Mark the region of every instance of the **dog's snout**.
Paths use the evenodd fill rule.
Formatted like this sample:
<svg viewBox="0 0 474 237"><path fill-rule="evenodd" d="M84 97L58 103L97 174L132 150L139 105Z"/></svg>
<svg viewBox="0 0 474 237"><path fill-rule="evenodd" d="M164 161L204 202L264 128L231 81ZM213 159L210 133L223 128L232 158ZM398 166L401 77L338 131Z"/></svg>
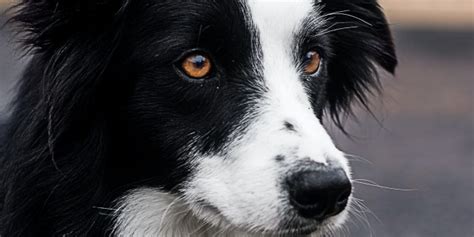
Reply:
<svg viewBox="0 0 474 237"><path fill-rule="evenodd" d="M295 208L300 215L305 218L321 220L338 214L343 211L347 204L352 190L352 185L344 170L340 168L325 167L314 171L302 171L294 174L287 179L287 183L289 191L289 197L291 205Z"/></svg>

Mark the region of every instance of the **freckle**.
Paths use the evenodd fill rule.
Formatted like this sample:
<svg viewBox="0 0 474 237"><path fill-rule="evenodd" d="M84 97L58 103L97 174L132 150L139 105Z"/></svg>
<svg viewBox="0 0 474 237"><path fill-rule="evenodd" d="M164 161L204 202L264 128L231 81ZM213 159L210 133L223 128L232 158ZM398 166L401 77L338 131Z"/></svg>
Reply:
<svg viewBox="0 0 474 237"><path fill-rule="evenodd" d="M286 159L285 158L283 155L277 155L275 158L275 160L280 162Z"/></svg>

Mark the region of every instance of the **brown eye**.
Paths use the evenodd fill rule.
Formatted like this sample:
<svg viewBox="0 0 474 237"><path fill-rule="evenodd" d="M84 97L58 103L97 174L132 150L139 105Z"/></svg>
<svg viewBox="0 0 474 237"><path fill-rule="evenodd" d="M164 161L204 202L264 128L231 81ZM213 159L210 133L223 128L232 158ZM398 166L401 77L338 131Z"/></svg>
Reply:
<svg viewBox="0 0 474 237"><path fill-rule="evenodd" d="M181 64L182 71L188 76L192 78L199 79L203 78L209 75L211 71L212 65L210 60L208 56L202 53L193 53L185 57Z"/></svg>
<svg viewBox="0 0 474 237"><path fill-rule="evenodd" d="M318 52L317 51L312 50L308 52L307 52L305 56L304 73L309 74L313 74L317 72L320 66L321 60L321 58Z"/></svg>

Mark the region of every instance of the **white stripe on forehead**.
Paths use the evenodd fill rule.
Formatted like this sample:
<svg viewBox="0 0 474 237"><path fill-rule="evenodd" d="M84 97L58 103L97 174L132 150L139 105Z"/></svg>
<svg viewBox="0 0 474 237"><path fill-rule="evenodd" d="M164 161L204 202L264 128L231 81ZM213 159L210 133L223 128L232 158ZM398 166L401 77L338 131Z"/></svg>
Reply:
<svg viewBox="0 0 474 237"><path fill-rule="evenodd" d="M253 20L260 32L261 36L272 36L279 40L291 40L292 33L299 28L303 19L313 10L313 4L311 0L273 0L275 1L267 0L249 0L249 4Z"/></svg>
<svg viewBox="0 0 474 237"><path fill-rule="evenodd" d="M249 0L248 3L252 20L258 31L258 37L263 55L262 59L264 83L269 92L265 95L268 99L267 104L271 105L271 110L285 112L285 110L293 110L296 102L306 108L310 107L308 95L305 92L303 84L299 78L300 74L297 69L293 56L296 49L294 44L296 33L300 30L303 25L304 20L308 18L314 10L313 1L309 0L279 0L274 1L262 0Z"/></svg>
<svg viewBox="0 0 474 237"><path fill-rule="evenodd" d="M313 20L319 14L318 9L314 7L312 0L288 0L284 1L248 0L248 4L253 22L258 31L258 36L263 56L262 60L263 72L263 80L267 90L264 94L259 107L258 116L255 120L257 125L254 125L255 136L269 137L271 132L283 126L285 120L299 128L299 135L305 137L305 141L299 142L298 146L302 156L307 156L321 163L325 163L325 157L326 148L335 150L334 145L316 116L310 101L310 96L301 77L301 73L298 68L294 58L297 49L295 43L306 19ZM268 139L264 138L264 143L268 143ZM286 145L292 142L284 141ZM291 135L286 137L293 139Z"/></svg>

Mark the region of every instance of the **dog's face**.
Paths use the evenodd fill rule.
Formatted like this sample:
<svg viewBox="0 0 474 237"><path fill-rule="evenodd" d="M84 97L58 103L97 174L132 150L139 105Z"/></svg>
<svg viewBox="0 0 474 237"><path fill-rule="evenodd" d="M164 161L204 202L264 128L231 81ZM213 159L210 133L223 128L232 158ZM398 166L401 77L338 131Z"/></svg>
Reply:
<svg viewBox="0 0 474 237"><path fill-rule="evenodd" d="M376 0L291 0L283 1L245 0L202 0L188 1L166 0L44 0L40 1L20 0L12 20L18 24L24 47L31 50L34 56L21 82L9 131L12 135L1 154L7 159L3 185L6 189L3 196L1 221L7 222L4 233L38 232L44 235L82 235L92 232L113 232L119 236L194 236L206 231L209 235L237 236L326 234L341 224L347 215L352 193L349 165L342 152L336 148L323 126L323 118L330 118L341 128L340 116L349 112L353 100L366 106L367 96L379 84L377 66L393 73L397 62L388 25ZM101 206L115 211L110 215L101 215ZM25 219L33 225L24 228Z"/></svg>
<svg viewBox="0 0 474 237"><path fill-rule="evenodd" d="M210 223L254 232L306 234L336 226L344 221L351 195L350 169L342 151L337 149L322 124L323 112L328 111L334 115L349 104L352 98L363 99L369 85L376 81L373 61L392 71L395 65L391 40L384 18L374 1L272 1L198 1L177 3L173 1L138 1L130 7L130 29L125 37L130 54L126 61L130 68L125 75L133 80L124 111L131 138L140 154L136 172L148 177L159 177L151 184L185 203L197 218ZM152 189L143 190L135 192L143 196L154 195Z"/></svg>

